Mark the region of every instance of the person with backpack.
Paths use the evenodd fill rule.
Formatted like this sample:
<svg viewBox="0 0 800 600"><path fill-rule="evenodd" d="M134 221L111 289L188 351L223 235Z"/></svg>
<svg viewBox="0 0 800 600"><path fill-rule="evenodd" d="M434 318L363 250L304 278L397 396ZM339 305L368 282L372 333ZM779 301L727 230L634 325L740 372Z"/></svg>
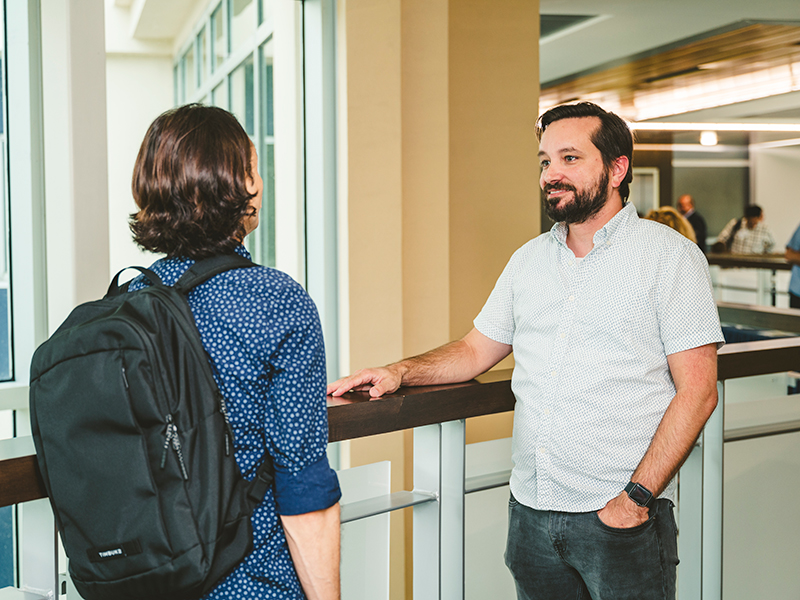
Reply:
<svg viewBox="0 0 800 600"><path fill-rule="evenodd" d="M251 515L254 548L232 572L203 597L212 600L234 598L266 598L326 600L339 599L340 491L336 474L329 466L326 453L328 434L325 383L326 373L323 340L317 310L307 293L286 274L271 268L256 266L225 271L190 291L188 301L226 408L233 435L233 452L244 478L252 481L265 457L274 461L274 483ZM242 244L244 237L258 226L263 190L255 148L234 115L219 108L193 104L172 109L159 116L148 129L135 163L132 190L139 211L132 215L130 226L136 243L146 250L167 255L148 268L168 285L173 285L198 260L229 254L251 258ZM149 283L143 274L130 284L129 291L139 290ZM165 451L165 458L172 461L174 453Z"/></svg>
<svg viewBox="0 0 800 600"><path fill-rule="evenodd" d="M712 252L729 252L735 254L764 254L771 253L775 246L775 240L770 230L764 221L763 209L757 205L747 205L743 218L730 220L720 233L715 243L712 247Z"/></svg>

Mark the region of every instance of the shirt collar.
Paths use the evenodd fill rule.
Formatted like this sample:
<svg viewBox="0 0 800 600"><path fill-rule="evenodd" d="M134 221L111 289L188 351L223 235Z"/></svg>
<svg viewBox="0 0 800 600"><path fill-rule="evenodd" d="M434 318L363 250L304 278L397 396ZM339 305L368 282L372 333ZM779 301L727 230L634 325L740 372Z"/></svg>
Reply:
<svg viewBox="0 0 800 600"><path fill-rule="evenodd" d="M249 260L252 260L251 254L248 251L243 244L240 244L234 249L235 253Z"/></svg>
<svg viewBox="0 0 800 600"><path fill-rule="evenodd" d="M635 206L631 202L626 202L622 209L594 234L593 239L594 246L596 247L604 243L610 243L615 236L621 236L626 229L634 222L639 219ZM557 222L551 229L551 234L561 245L566 246L566 241L568 230L567 225L563 222Z"/></svg>

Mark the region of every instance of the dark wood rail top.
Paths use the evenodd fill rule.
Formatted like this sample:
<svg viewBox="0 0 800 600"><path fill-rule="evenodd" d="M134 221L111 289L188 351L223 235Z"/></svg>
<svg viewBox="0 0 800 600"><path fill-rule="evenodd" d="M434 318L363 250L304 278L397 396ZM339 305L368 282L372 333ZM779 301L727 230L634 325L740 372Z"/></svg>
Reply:
<svg viewBox="0 0 800 600"><path fill-rule="evenodd" d="M511 369L488 372L469 382L438 386L411 387L401 388L395 393L371 401L367 392L349 392L338 398L328 397L329 441L339 441L416 427L430 424L510 411L514 409L515 399L511 391Z"/></svg>
<svg viewBox="0 0 800 600"><path fill-rule="evenodd" d="M709 253L707 257L709 265L717 265L724 268L750 268L776 270L791 270L792 266L787 262L783 254L773 254L751 255L723 253Z"/></svg>
<svg viewBox="0 0 800 600"><path fill-rule="evenodd" d="M46 497L46 493L41 479L33 450L33 444L30 438L19 438L4 441L4 452L0 459L0 507Z"/></svg>
<svg viewBox="0 0 800 600"><path fill-rule="evenodd" d="M787 338L730 344L719 350L718 357L718 379L722 380L746 377L760 374L775 373L800 370L800 337Z"/></svg>
<svg viewBox="0 0 800 600"><path fill-rule="evenodd" d="M514 409L515 400L510 386L511 370L489 372L472 381L451 385L401 388L396 393L370 401L367 392L351 392L339 398L328 397L328 409L330 441L339 441L413 428L430 424L510 411ZM718 373L721 380L766 373L800 370L800 337L727 345L720 350L718 361ZM46 497L29 441L28 449L20 454L0 459L0 507Z"/></svg>

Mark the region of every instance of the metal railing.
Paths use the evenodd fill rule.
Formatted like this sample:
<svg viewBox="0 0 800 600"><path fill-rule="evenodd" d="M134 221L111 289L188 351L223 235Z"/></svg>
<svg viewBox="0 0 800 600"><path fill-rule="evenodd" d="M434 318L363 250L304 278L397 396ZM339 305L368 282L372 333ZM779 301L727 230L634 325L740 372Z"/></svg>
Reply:
<svg viewBox="0 0 800 600"><path fill-rule="evenodd" d="M755 294L759 304L773 306L777 306L778 295L788 295L788 291L778 289L777 280L777 271L790 271L792 267L786 260L783 255L778 254L762 255L741 255L725 253L712 253L706 256L711 267L718 267L724 271L728 269L756 269L756 277L751 286L733 285L715 281L715 288L720 291L726 290L751 293Z"/></svg>

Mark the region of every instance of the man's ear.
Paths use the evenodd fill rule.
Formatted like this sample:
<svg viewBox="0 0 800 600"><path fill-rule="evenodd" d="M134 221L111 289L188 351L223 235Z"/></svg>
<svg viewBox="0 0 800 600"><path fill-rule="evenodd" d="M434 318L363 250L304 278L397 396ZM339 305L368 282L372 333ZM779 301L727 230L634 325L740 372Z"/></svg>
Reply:
<svg viewBox="0 0 800 600"><path fill-rule="evenodd" d="M630 160L625 156L619 156L614 162L612 166L611 181L612 188L618 188L624 180L629 168Z"/></svg>

